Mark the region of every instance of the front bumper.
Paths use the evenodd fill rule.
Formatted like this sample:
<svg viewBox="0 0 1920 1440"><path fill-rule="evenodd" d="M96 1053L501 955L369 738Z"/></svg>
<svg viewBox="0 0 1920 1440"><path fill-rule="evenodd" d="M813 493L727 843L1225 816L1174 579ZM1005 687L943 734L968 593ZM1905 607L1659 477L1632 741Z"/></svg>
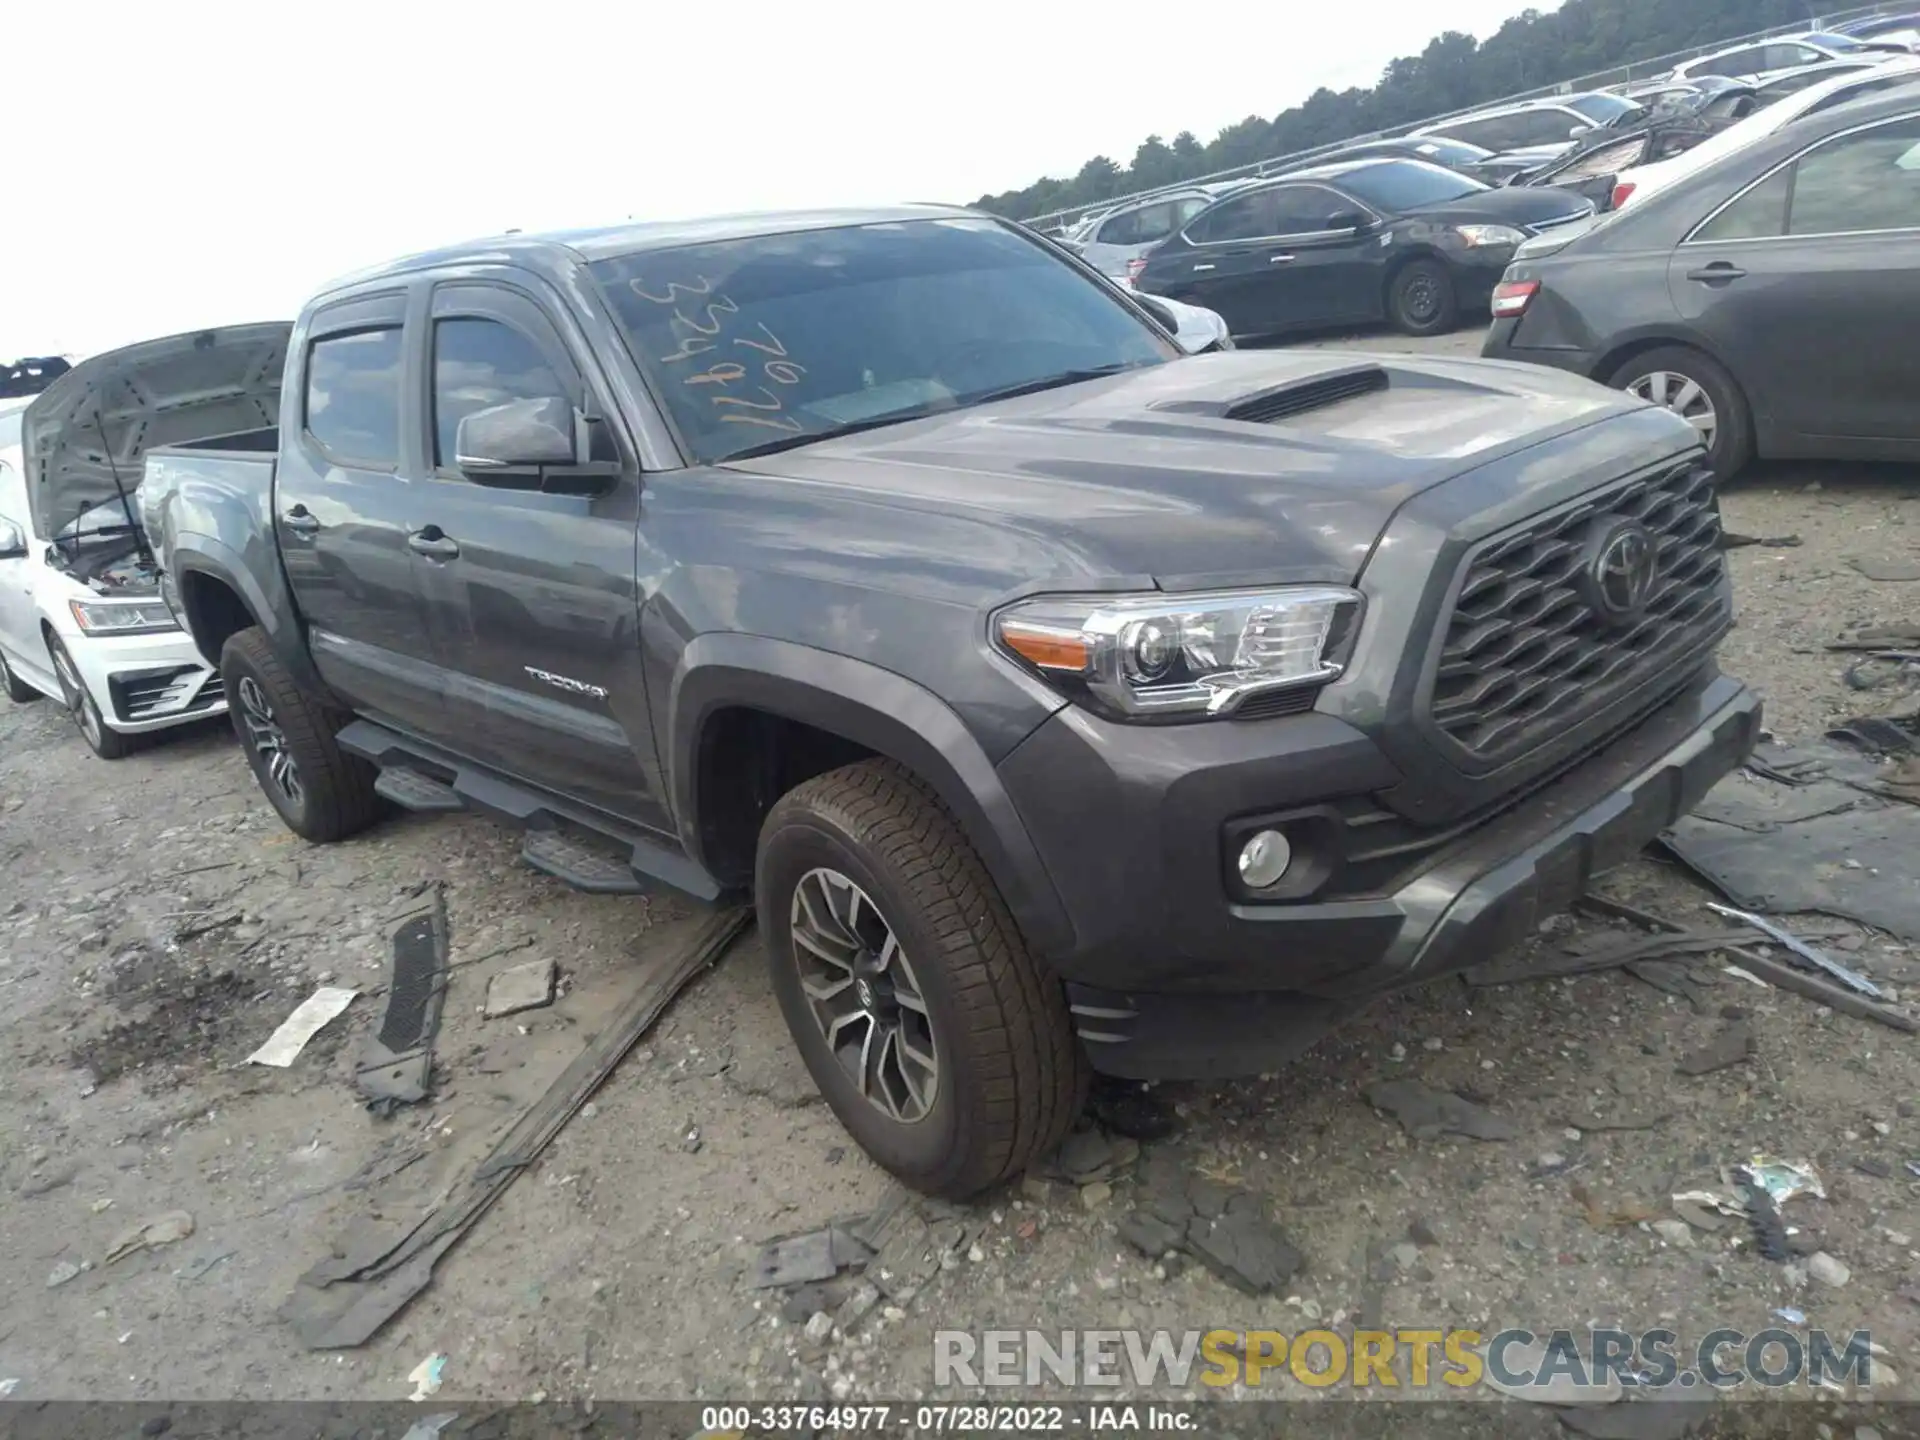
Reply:
<svg viewBox="0 0 1920 1440"><path fill-rule="evenodd" d="M1061 712L1002 763L1002 775L1073 917L1077 949L1055 960L1095 1067L1120 1076L1208 1078L1270 1070L1373 996L1458 970L1527 941L1543 918L1571 907L1597 873L1629 860L1746 758L1758 736L1762 707L1753 692L1710 668L1628 730L1523 798L1419 851L1380 889L1290 904L1233 899L1223 841L1237 817L1290 810L1390 787L1397 775L1364 735L1327 715L1307 714L1264 721L1158 728L1107 725L1075 711Z"/></svg>
<svg viewBox="0 0 1920 1440"><path fill-rule="evenodd" d="M223 685L217 673L208 667L184 631L128 636L90 636L75 629L62 632L61 639L108 726L124 734L146 733L226 713Z"/></svg>

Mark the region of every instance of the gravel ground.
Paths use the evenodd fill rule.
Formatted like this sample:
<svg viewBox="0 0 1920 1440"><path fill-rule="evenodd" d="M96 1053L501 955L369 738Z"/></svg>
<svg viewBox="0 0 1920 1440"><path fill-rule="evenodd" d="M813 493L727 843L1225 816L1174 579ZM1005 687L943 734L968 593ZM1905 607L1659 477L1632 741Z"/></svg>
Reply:
<svg viewBox="0 0 1920 1440"><path fill-rule="evenodd" d="M370 1210L414 1214L533 1101L658 951L693 923L670 902L583 897L518 866L515 838L480 818L396 819L348 845L310 849L281 829L221 726L183 734L113 767L94 760L52 704L0 707L0 1373L21 1397L405 1399L418 1363L445 1354L443 1398L913 1396L931 1391L934 1328L1281 1328L1399 1325L1763 1329L1783 1306L1832 1331L1871 1328L1904 1396L1920 1363L1920 1196L1904 1162L1920 1156L1917 1041L1698 965L1699 993L1680 997L1618 971L1479 990L1451 981L1384 1002L1281 1074L1244 1084L1159 1086L1148 1099L1172 1133L1137 1146L1100 1133L1080 1143L1108 1154L1090 1186L1032 1178L963 1211L908 1211L947 1262L878 1304L849 1280L792 1301L745 1283L761 1243L878 1205L891 1187L841 1133L791 1051L751 935L693 983L596 1096L444 1262L420 1299L361 1349L306 1352L275 1313L298 1276ZM1740 617L1724 661L1763 691L1776 734L1809 737L1860 705L1822 641L1845 626L1904 619L1914 586L1868 580L1852 563L1912 556L1913 471L1762 466L1724 496L1730 531L1801 542L1733 550ZM455 966L438 1047L443 1082L434 1102L376 1120L355 1102L349 1065L381 1002L364 995L285 1071L240 1063L315 984L380 985L389 908L425 880L445 884ZM1168 1177L1209 1176L1281 1229L1304 1263L1272 1296L1244 1296L1201 1267L1153 1263L1123 1243L1116 1226ZM1714 1230L1662 1225L1673 1191L1722 1185L1722 1170L1759 1150L1818 1165L1828 1198L1791 1201L1791 1264L1760 1259L1737 1220ZM1363 1099L1364 1088L1396 1078L1464 1092L1507 1124L1507 1139L1415 1138ZM1607 892L1694 925L1708 896L1671 864L1647 857L1608 877ZM493 1021L478 1013L491 974L534 957L558 962L563 992L551 1008ZM1852 963L1920 998L1920 961L1904 944L1827 928ZM1755 1037L1749 1061L1694 1078L1675 1068L1739 1015ZM192 1215L191 1235L107 1263L128 1228L175 1210ZM1601 922L1561 920L1536 942L1542 955L1587 942ZM1845 1284L1823 1284L1808 1272L1814 1249L1844 1262ZM850 1303L848 1322L823 1340L808 1315ZM1817 1414L1848 1435L1858 1413L1822 1400ZM1461 334L1429 346L1472 354L1479 337Z"/></svg>

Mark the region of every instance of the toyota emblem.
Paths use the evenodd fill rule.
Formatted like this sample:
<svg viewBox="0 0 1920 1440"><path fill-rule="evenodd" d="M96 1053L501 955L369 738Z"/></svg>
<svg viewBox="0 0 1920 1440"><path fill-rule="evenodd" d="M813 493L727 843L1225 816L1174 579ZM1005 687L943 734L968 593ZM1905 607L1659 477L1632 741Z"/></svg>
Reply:
<svg viewBox="0 0 1920 1440"><path fill-rule="evenodd" d="M1658 551L1654 535L1637 522L1624 522L1600 531L1590 543L1584 577L1588 603L1597 614L1610 621L1623 622L1637 617L1645 610L1655 583Z"/></svg>

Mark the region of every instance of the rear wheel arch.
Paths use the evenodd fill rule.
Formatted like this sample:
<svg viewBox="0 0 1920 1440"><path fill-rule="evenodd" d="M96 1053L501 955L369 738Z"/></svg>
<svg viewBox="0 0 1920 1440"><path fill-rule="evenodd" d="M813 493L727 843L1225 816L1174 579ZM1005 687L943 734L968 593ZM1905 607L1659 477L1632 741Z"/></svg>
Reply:
<svg viewBox="0 0 1920 1440"><path fill-rule="evenodd" d="M225 579L208 571L188 567L181 570L175 581L186 629L203 657L217 666L227 640L234 635L259 623L257 617L236 588Z"/></svg>
<svg viewBox="0 0 1920 1440"><path fill-rule="evenodd" d="M668 706L669 730L662 747L682 843L723 884L749 882L761 822L783 795L818 775L869 758L893 761L929 786L969 840L1036 953L1045 956L1071 949L1072 924L991 761L951 709L931 692L898 674L846 657L764 637L710 634L691 642L676 672Z"/></svg>

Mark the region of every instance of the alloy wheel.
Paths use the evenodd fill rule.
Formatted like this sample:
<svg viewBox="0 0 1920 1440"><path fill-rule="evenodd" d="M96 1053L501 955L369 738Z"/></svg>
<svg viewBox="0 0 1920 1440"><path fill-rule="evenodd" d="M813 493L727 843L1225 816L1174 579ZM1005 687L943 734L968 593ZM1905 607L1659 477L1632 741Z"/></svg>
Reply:
<svg viewBox="0 0 1920 1440"><path fill-rule="evenodd" d="M1688 421L1700 435L1702 444L1711 450L1718 427L1718 416L1709 394L1698 381L1680 373L1657 370L1633 380L1626 387L1629 393L1672 411Z"/></svg>
<svg viewBox="0 0 1920 1440"><path fill-rule="evenodd" d="M262 687L250 676L242 676L237 687L241 706L241 717L250 745L258 757L270 783L295 807L303 804L304 792L296 765L288 749L285 734Z"/></svg>
<svg viewBox="0 0 1920 1440"><path fill-rule="evenodd" d="M926 1118L938 1093L939 1067L927 1002L903 947L880 909L857 883L838 870L822 867L808 871L795 887L790 908L792 948L805 998L830 1050L866 1100L895 1121L911 1124Z"/></svg>
<svg viewBox="0 0 1920 1440"><path fill-rule="evenodd" d="M87 694L71 658L63 646L55 645L51 652L56 672L70 716L87 741L97 749L104 743L100 719Z"/></svg>

